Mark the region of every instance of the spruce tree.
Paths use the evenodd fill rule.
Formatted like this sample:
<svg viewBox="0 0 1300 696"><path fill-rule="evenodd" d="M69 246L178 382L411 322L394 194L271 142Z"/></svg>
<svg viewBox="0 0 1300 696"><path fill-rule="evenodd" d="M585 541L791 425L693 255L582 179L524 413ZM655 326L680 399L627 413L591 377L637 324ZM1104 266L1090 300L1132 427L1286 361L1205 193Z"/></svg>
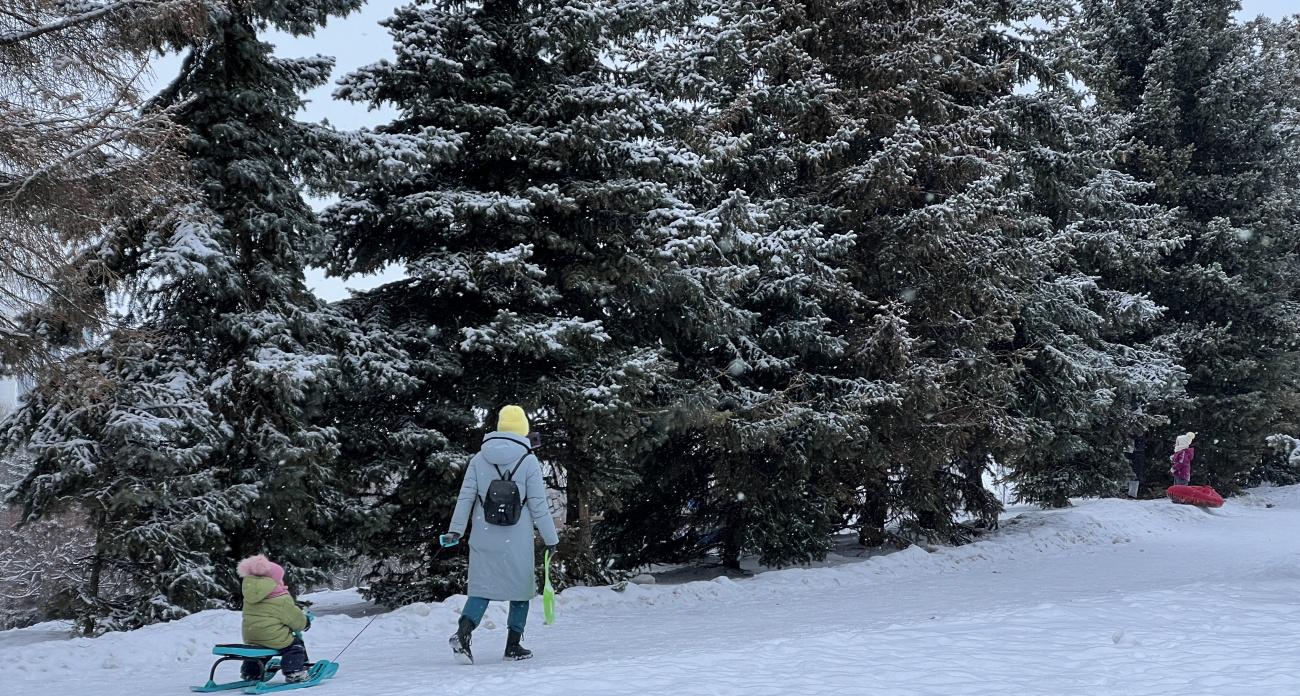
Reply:
<svg viewBox="0 0 1300 696"><path fill-rule="evenodd" d="M87 633L127 628L231 603L238 597L234 565L240 557L263 551L288 568L290 581L300 588L324 580L324 572L349 557L346 539L372 515L339 460L338 431L326 416L331 400L406 379L388 370L401 351L312 296L303 282L303 263L321 246L320 227L301 195L303 184L324 186L349 156L373 157L384 138L363 135L351 139L295 120L301 93L328 79L329 58L281 59L257 35L267 24L299 34L355 8L356 2L323 0L305 5L273 2L211 7L207 31L190 48L180 75L156 100L155 108L174 108L177 121L189 130L186 149L195 183L202 190L208 223L165 236L150 228L120 228L95 252L134 289L130 312L98 348L74 357L95 367L102 385L42 383L11 420L5 447L30 451L36 467L12 493L30 520L70 505L84 514L99 536L84 579L73 589L67 610ZM371 166L413 158L419 144L399 142Z"/></svg>
<svg viewBox="0 0 1300 696"><path fill-rule="evenodd" d="M992 525L1001 506L982 484L990 463L1000 461L1013 470L1023 500L1062 505L1069 495L1110 494L1125 477L1123 451L1132 433L1160 421L1130 408L1135 394L1161 399L1179 391L1179 374L1166 343L1150 335L1161 308L1142 294L1100 284L1100 278L1123 268L1148 268L1158 251L1172 245L1164 208L1143 199L1144 186L1114 172L1105 148L1112 131L1083 109L1056 65L1045 61L1037 44L1004 28L1038 13L1033 4L864 2L852 5L823 41L828 70L848 97L863 134L846 153L846 172L835 175L829 200L841 206L856 234L855 283L863 296L886 301L857 320L874 327L851 352L861 373L903 385L902 403L878 409L876 435L893 460L887 467L896 488L888 499L903 527L933 538L966 539L970 532L959 516ZM1021 93L1031 79L1043 86L1034 94Z"/></svg>
<svg viewBox="0 0 1300 696"><path fill-rule="evenodd" d="M365 273L388 263L404 263L410 277L353 299L355 312L391 327L415 359L406 373L423 382L421 390L391 396L373 414L370 439L356 465L390 476L384 504L392 507L392 524L373 534L362 550L379 561L373 595L388 604L444 596L461 586L462 555L438 548L435 537L446 528L463 467L504 403L524 406L544 441L538 454L550 471L551 485L567 495L564 570L572 578L594 581L609 577L591 542L591 520L618 504L620 491L636 479L635 464L665 438L669 420L691 417L695 387L679 378L668 348L674 336L709 333L747 318L723 300L737 281L731 268L701 270L715 223L677 192L699 184L701 160L671 135L684 107L645 88L635 73L659 32L677 22L682 8L618 3L573 4L551 0L491 0L480 5L440 2L402 8L386 24L397 41L397 59L368 67L345 79L337 95L354 101L397 106L401 115L381 131L429 139L459 138L455 156L406 178L363 177L327 217L335 238L334 272Z"/></svg>
<svg viewBox="0 0 1300 696"><path fill-rule="evenodd" d="M1151 186L1143 200L1176 209L1179 246L1166 253L1154 271L1125 280L1129 291L1145 293L1168 309L1156 330L1173 344L1188 374L1186 398L1150 404L1168 418L1168 425L1150 431L1148 461L1166 462L1178 433L1197 431L1193 481L1233 491L1272 456L1266 439L1276 433L1295 435L1299 368L1295 344L1300 317L1295 310L1298 230L1296 110L1294 24L1260 19L1240 25L1231 16L1239 7L1237 0L1128 2L1088 0L1069 21L1066 34L1082 55L1079 72L1103 111L1125 124L1118 169ZM1150 484L1167 485L1164 466L1152 466Z"/></svg>
<svg viewBox="0 0 1300 696"><path fill-rule="evenodd" d="M785 289L801 282L799 303L770 289L751 293L760 329L745 338L747 348L763 348L764 370L727 376L718 379L721 395L731 387L780 417L749 423L747 408L729 408L713 433L682 429L680 449L648 461L642 483L610 539L630 564L679 559L715 547L733 568L742 550L779 564L815 558L830 529L854 525L865 543L878 543L892 524L929 537L964 539L963 515L990 525L1001 507L982 483L994 458L1013 465L1026 499L1057 504L1070 495L1110 492L1122 477L1122 452L1130 431L1159 421L1131 412L1130 395L1176 392L1177 372L1165 350L1141 343L1159 308L1142 296L1099 286L1085 270L1110 271L1124 252L1141 250L1145 260L1170 244L1162 206L1138 203L1144 187L1112 171L1067 88L1024 98L1013 91L1031 77L1054 78L1027 44L998 28L1017 16L1000 6L971 3L719 3L683 41L694 50L664 59L663 78L699 101L715 196L738 188L754 198L768 245L784 244L794 229L809 229L825 250L844 244L822 274L773 275ZM752 452L726 427L781 443L767 452ZM785 333L780 326L814 304L803 331ZM794 335L810 342L773 345L766 338ZM786 247L777 258L818 259Z"/></svg>
<svg viewBox="0 0 1300 696"><path fill-rule="evenodd" d="M995 143L1001 103L1015 84L1018 54L1013 41L994 30L995 19L975 3L893 3L868 1L836 5L803 2L727 3L720 9L712 60L726 65L718 102L730 108L714 128L735 138L739 184L790 216L781 223L813 225L822 239L851 239L851 246L834 265L848 287L831 292L825 305L825 332L840 341L834 352L811 353L794 363L800 374L813 377L827 428L801 441L825 447L816 465L823 501L834 502L834 519L802 518L821 529L855 525L864 541L877 541L891 522L931 537L960 538L959 514L991 519L1000 508L981 483L988 456L1024 438L1029 424L1009 411L1015 372L1010 326L1027 296L1017 278L1034 276L1035 260L1020 234L1015 201L1001 184L1009 165Z"/></svg>
<svg viewBox="0 0 1300 696"><path fill-rule="evenodd" d="M835 85L800 37L808 30L798 4L724 3L709 3L704 20L684 28L646 68L651 84L694 103L694 128L682 135L707 159L706 185L690 191L700 206L717 212L717 245L725 262L748 269L746 280L728 299L751 318L708 336L675 336L669 347L684 377L703 387L700 418L679 423L663 446L642 461L640 483L626 495L623 509L609 517L603 540L623 565L689 560L706 553L716 554L727 569L738 570L742 554L755 554L768 565L803 563L824 557L832 533L842 526L842 509L858 500L853 468L871 447L864 406L888 398L888 386L836 370L847 344L843 319L862 298L849 283L841 259L851 252L854 235L826 219L835 215L819 197L825 167L844 143L840 129L852 126L835 115Z"/></svg>
<svg viewBox="0 0 1300 696"><path fill-rule="evenodd" d="M1125 454L1134 437L1168 421L1149 405L1179 397L1184 377L1171 344L1156 332L1165 309L1145 295L1127 291L1128 279L1150 274L1178 242L1168 209L1143 200L1151 187L1116 170L1120 148L1113 125L1069 85L1066 75L1046 66L1042 89L1013 97L1006 108L1005 147L1017 153L1006 183L1020 194L1028 229L1035 236L1038 256L1047 260L1035 299L1022 310L1016 322L1016 346L1026 352L1019 378L1014 411L1033 420L1033 434L1013 462L1012 477L1020 500L1060 507L1076 496L1113 495L1133 474Z"/></svg>
<svg viewBox="0 0 1300 696"><path fill-rule="evenodd" d="M5 453L12 456L23 448L34 466L10 493L9 501L22 504L25 522L69 512L81 517L94 534L93 554L79 561L79 580L59 593L46 609L47 615L74 620L79 633L96 634L179 618L190 612L223 606L230 593L213 561L222 557L226 542L222 527L239 523L257 492L256 484L228 484L204 461L212 452L216 419L189 364L162 340L120 330L124 344L86 351L72 359L100 379L73 385L40 381L6 422Z"/></svg>

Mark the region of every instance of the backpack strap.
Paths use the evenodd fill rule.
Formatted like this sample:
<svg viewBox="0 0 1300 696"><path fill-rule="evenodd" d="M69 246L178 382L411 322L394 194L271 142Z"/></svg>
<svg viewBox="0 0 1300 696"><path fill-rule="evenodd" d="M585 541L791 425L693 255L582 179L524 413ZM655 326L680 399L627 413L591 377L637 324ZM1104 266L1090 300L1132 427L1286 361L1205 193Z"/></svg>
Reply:
<svg viewBox="0 0 1300 696"><path fill-rule="evenodd" d="M511 469L509 474L503 474L499 466L495 464L492 464L496 470L500 479L504 480L513 481L513 476L526 458L533 453L531 446L506 437L491 437L485 438L484 443L495 440L511 442L525 448L525 454L517 461L515 466Z"/></svg>
<svg viewBox="0 0 1300 696"><path fill-rule="evenodd" d="M532 454L530 450L524 454L516 463L509 472L508 474L502 474L501 470L498 465L493 464L494 468L497 470L499 477L503 480L513 481L513 477L522 464L525 459Z"/></svg>

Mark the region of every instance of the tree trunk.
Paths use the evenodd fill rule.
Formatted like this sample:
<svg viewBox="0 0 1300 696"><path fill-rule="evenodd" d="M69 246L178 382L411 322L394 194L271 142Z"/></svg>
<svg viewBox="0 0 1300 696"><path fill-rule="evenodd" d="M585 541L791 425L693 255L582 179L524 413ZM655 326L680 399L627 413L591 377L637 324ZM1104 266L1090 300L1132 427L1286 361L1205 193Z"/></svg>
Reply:
<svg viewBox="0 0 1300 696"><path fill-rule="evenodd" d="M96 624L95 619L95 611L97 610L103 561L101 553L97 550L93 558L89 583L88 593L91 600L88 613L83 617L82 635L93 636Z"/></svg>
<svg viewBox="0 0 1300 696"><path fill-rule="evenodd" d="M741 542L739 536L739 531L736 526L729 525L724 532L724 541L722 553L722 559L723 567L728 570L740 570Z"/></svg>
<svg viewBox="0 0 1300 696"><path fill-rule="evenodd" d="M869 548L877 547L883 544L886 538L885 527L888 516L888 504L885 496L869 492L860 512L858 535L860 544Z"/></svg>
<svg viewBox="0 0 1300 696"><path fill-rule="evenodd" d="M592 521L590 518L588 496L584 493L579 476L571 469L566 471L566 525L577 531L569 537L573 544L572 554L574 559L594 564L595 560L593 545Z"/></svg>
<svg viewBox="0 0 1300 696"><path fill-rule="evenodd" d="M584 560L594 564L595 560L592 529L593 521L590 516L588 505L586 501L586 496L581 496L579 508L581 512L578 523L578 531L576 539L576 551Z"/></svg>

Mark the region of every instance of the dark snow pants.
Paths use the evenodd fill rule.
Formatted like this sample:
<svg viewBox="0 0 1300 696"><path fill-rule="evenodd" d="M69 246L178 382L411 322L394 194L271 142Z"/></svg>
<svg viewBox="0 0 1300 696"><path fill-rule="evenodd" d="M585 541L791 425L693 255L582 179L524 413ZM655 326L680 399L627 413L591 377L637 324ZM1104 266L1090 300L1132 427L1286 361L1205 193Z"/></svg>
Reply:
<svg viewBox="0 0 1300 696"><path fill-rule="evenodd" d="M304 641L299 637L295 637L292 643L280 651L280 669L283 674L289 674L302 671L307 660L307 654ZM257 680L260 669L258 660L245 660L241 669L241 675L245 681Z"/></svg>

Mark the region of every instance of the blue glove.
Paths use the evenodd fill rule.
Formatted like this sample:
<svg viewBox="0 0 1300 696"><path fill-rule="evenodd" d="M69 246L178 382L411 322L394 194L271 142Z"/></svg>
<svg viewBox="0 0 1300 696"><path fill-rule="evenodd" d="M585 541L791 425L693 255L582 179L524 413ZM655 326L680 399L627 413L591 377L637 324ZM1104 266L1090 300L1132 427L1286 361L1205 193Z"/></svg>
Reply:
<svg viewBox="0 0 1300 696"><path fill-rule="evenodd" d="M450 532L439 536L439 542L442 547L450 547L458 544L462 534Z"/></svg>

